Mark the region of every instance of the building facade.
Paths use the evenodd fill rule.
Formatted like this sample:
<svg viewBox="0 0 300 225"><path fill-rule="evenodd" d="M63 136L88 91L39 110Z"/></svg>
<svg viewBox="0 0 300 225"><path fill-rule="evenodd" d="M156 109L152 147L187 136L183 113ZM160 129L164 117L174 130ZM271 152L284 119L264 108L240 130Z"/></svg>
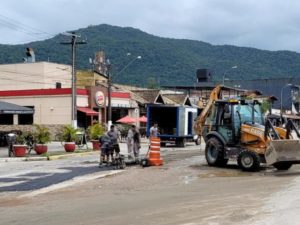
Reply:
<svg viewBox="0 0 300 225"><path fill-rule="evenodd" d="M45 62L34 62L32 63L27 63L0 65L0 100L6 102L28 107L34 110L34 114L27 120L23 120L19 125L39 124L58 127L60 125L71 124L72 104L72 89L71 91L72 81L71 66L67 65ZM76 107L78 126L86 128L95 121L106 123L107 119L107 86L104 78L97 73L92 72L92 77L84 76L79 79L79 84L76 89ZM113 122L121 117L121 114L138 114L137 106L136 102L131 99L130 93L116 88L112 88L111 97L111 105L114 113ZM19 115L9 115L15 117ZM13 121L21 121L16 119ZM86 81L90 82L87 85Z"/></svg>

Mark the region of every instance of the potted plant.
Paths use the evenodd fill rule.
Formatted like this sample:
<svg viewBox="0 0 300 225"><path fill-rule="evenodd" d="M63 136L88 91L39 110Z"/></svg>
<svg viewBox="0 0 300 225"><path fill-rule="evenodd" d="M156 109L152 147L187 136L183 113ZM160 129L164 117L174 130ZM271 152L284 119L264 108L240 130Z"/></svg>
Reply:
<svg viewBox="0 0 300 225"><path fill-rule="evenodd" d="M104 128L101 124L97 123L94 123L94 124L88 127L88 134L93 146L93 150L100 150L100 148L99 137L104 134L105 129Z"/></svg>
<svg viewBox="0 0 300 225"><path fill-rule="evenodd" d="M61 130L59 136L60 141L65 143L63 144L66 152L74 152L76 147L75 142L77 139L77 132L78 130L70 125L65 125Z"/></svg>
<svg viewBox="0 0 300 225"><path fill-rule="evenodd" d="M34 148L37 154L39 155L47 152L48 151L48 147L49 146L45 145L51 141L51 134L48 128L44 126L38 125L37 124L33 126L35 126L35 130L33 134L33 135L35 146Z"/></svg>
<svg viewBox="0 0 300 225"><path fill-rule="evenodd" d="M17 134L15 141L15 143L13 145L13 153L15 157L24 157L26 154L27 147L25 143L26 143L25 137L24 134Z"/></svg>

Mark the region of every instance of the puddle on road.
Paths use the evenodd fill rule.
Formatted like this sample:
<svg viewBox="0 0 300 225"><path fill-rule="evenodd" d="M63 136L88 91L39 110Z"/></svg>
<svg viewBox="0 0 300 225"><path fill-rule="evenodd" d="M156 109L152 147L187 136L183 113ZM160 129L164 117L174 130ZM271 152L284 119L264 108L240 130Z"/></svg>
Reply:
<svg viewBox="0 0 300 225"><path fill-rule="evenodd" d="M191 165L190 167L199 171L201 173L196 176L199 178L205 178L224 177L242 177L253 176L253 173L249 172L245 172L240 170L237 165L231 165L231 164L224 168L211 167L207 165L202 165L197 164L199 165Z"/></svg>
<svg viewBox="0 0 300 225"><path fill-rule="evenodd" d="M211 171L203 174L199 174L198 177L201 178L206 178L223 177L244 177L251 176L251 174L246 172L238 171Z"/></svg>
<svg viewBox="0 0 300 225"><path fill-rule="evenodd" d="M96 161L84 161L80 163L82 164L99 164L99 161L95 160Z"/></svg>

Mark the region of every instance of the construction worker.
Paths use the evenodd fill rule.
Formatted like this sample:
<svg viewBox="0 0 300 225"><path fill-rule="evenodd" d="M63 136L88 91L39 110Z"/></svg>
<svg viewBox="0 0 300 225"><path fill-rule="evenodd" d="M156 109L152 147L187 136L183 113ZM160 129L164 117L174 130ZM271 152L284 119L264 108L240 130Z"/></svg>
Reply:
<svg viewBox="0 0 300 225"><path fill-rule="evenodd" d="M128 157L129 159L133 158L133 137L134 133L135 125L131 125L133 126L128 130L127 136L127 140L125 141L127 141Z"/></svg>
<svg viewBox="0 0 300 225"><path fill-rule="evenodd" d="M133 130L133 151L136 163L137 162L139 161L139 154L141 146L141 140L140 133L138 129L135 125L132 126Z"/></svg>
<svg viewBox="0 0 300 225"><path fill-rule="evenodd" d="M117 157L118 157L120 152L120 148L118 143L119 137L118 139L118 134L117 130L116 130L114 125L111 125L110 129L107 133L107 134L110 138L111 142L111 147L110 151L111 161L114 161L114 157ZM115 156L114 155L115 153Z"/></svg>
<svg viewBox="0 0 300 225"><path fill-rule="evenodd" d="M158 124L156 123L154 123L152 127L150 129L150 138L153 137L157 137L158 133Z"/></svg>
<svg viewBox="0 0 300 225"><path fill-rule="evenodd" d="M111 145L111 138L106 134L105 134L100 137L99 141L101 144L100 161L99 165L100 167L103 163L107 163L109 160L109 150L110 150L112 146Z"/></svg>

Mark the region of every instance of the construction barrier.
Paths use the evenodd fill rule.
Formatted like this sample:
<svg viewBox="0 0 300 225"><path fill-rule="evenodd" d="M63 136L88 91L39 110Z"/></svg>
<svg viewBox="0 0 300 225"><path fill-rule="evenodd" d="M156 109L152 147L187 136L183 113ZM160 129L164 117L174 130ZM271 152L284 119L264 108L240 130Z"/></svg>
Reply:
<svg viewBox="0 0 300 225"><path fill-rule="evenodd" d="M151 137L150 139L149 156L149 165L152 166L158 166L163 165L163 161L160 154L160 138L155 137Z"/></svg>

